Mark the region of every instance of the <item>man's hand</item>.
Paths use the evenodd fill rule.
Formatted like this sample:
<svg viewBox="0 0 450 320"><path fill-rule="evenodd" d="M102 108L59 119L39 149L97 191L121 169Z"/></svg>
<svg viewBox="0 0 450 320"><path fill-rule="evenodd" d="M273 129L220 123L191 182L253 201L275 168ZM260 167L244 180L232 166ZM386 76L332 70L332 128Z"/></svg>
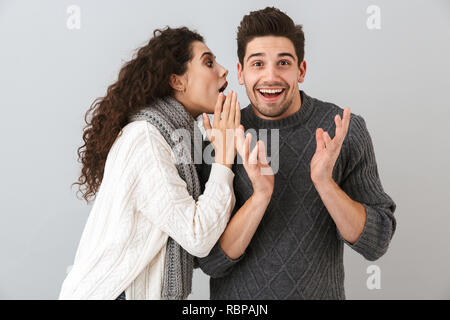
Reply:
<svg viewBox="0 0 450 320"><path fill-rule="evenodd" d="M332 140L328 133L319 128L316 131L316 151L312 158L310 166L311 170L311 179L315 185L332 181L332 174L335 163L338 157L345 137L347 133L350 120L350 108L345 108L342 120L339 115L335 116L336 131L335 136Z"/></svg>
<svg viewBox="0 0 450 320"><path fill-rule="evenodd" d="M244 128L241 124L236 130L237 146L237 150L243 161L243 165L253 186L253 196L259 198L269 201L273 192L274 186L274 173L266 158L265 146L263 141L259 140L252 151L250 153L250 146L252 138L251 134L244 135Z"/></svg>

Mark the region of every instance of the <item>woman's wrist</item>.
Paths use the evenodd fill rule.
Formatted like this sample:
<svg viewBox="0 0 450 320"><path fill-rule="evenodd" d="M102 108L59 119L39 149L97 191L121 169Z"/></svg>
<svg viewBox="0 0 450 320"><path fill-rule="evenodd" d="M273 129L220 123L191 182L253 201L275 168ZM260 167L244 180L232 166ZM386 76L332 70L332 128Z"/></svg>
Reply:
<svg viewBox="0 0 450 320"><path fill-rule="evenodd" d="M215 159L214 163L220 164L229 168L230 170L232 167L232 163L227 164L225 160L225 162L223 161L221 161L217 159Z"/></svg>

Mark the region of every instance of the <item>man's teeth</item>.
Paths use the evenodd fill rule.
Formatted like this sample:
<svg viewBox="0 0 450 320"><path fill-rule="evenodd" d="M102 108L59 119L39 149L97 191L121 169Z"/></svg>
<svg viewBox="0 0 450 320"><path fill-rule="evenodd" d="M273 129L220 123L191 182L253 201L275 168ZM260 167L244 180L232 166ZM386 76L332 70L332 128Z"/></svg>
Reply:
<svg viewBox="0 0 450 320"><path fill-rule="evenodd" d="M258 89L261 93L265 93L272 94L281 93L283 89Z"/></svg>

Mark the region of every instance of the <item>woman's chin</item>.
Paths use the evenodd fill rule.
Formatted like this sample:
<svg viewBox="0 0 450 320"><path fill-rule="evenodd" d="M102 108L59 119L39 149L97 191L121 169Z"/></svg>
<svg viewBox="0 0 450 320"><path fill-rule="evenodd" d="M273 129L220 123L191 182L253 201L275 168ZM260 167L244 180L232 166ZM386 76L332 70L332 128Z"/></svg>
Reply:
<svg viewBox="0 0 450 320"><path fill-rule="evenodd" d="M214 108L213 108L204 109L207 111L204 111L205 113L210 114L214 114Z"/></svg>

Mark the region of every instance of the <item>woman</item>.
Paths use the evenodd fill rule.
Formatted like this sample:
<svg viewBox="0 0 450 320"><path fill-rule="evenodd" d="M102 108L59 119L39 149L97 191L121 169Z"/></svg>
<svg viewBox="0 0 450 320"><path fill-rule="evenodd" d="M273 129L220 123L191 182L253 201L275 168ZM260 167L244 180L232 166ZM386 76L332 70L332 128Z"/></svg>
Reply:
<svg viewBox="0 0 450 320"><path fill-rule="evenodd" d="M227 84L226 79L228 71L215 61L215 57L203 42L202 36L185 28L155 30L148 44L137 51L136 57L123 66L115 83L108 88L106 96L95 101L86 115L87 125L83 134L84 144L78 151L82 166L81 174L77 182L85 200L95 200L80 241L73 266L63 283L59 299L135 299L186 299L191 289L193 255L202 257L207 255L225 229L235 202L232 184L234 175L230 168L236 154L233 140L220 139L227 129L236 130L240 122L240 107L235 93L230 92L225 99L223 92ZM210 176L202 196L193 158L199 147L197 129L194 120L200 113L215 151L215 157ZM213 113L214 117L212 129L206 113ZM243 132L241 127L238 133L242 142Z"/></svg>

